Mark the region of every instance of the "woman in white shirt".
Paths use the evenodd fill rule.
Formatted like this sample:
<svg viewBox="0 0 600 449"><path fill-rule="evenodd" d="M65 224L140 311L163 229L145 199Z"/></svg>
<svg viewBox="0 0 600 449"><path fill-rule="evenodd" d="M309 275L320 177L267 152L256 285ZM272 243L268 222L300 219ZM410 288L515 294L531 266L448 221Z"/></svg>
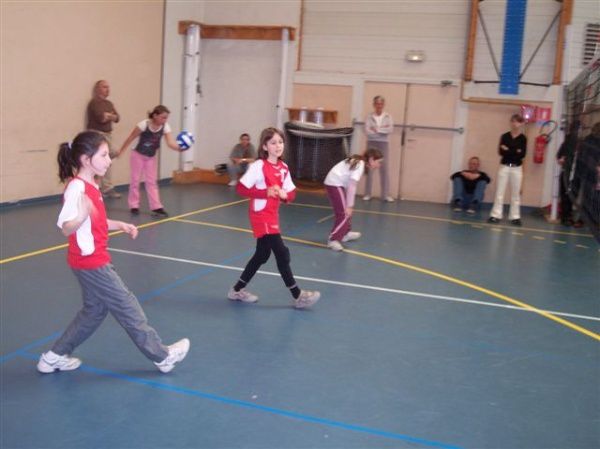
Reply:
<svg viewBox="0 0 600 449"><path fill-rule="evenodd" d="M334 211L335 221L328 239L328 247L335 251L343 250L342 242L346 242L360 238L361 232L351 232L351 221L357 185L364 172L379 168L383 160L383 155L380 150L371 147L361 155L354 155L341 161L330 170L324 182L329 199Z"/></svg>
<svg viewBox="0 0 600 449"><path fill-rule="evenodd" d="M367 136L367 148L376 148L383 154L383 161L380 172L381 192L381 200L388 202L393 202L394 198L389 195L388 186L389 186L387 168L385 162L389 157L389 134L393 133L394 125L391 115L383 110L385 103L385 99L379 95L374 97L373 102L374 111L368 115L365 123L365 127ZM372 176L367 176L365 194L362 200L370 201L372 193Z"/></svg>

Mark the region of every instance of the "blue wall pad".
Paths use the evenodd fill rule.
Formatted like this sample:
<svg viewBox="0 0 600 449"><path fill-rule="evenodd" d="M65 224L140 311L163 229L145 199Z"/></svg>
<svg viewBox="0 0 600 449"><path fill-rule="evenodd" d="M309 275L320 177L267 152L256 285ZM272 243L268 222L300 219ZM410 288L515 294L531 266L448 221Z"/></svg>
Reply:
<svg viewBox="0 0 600 449"><path fill-rule="evenodd" d="M519 94L519 82L525 24L527 0L507 0L504 35L502 63L500 77L499 93L504 94Z"/></svg>

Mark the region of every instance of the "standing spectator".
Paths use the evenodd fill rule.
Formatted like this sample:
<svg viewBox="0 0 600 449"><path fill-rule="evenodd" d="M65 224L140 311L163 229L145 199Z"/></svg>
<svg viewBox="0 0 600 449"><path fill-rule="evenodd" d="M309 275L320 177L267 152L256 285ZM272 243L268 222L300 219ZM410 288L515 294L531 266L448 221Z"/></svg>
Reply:
<svg viewBox="0 0 600 449"><path fill-rule="evenodd" d="M482 202L486 186L490 182L490 178L486 173L479 170L480 165L480 161L478 157L471 157L468 162L468 169L454 173L451 177L453 184L452 204L455 211L462 211L466 206L468 214L475 214Z"/></svg>
<svg viewBox="0 0 600 449"><path fill-rule="evenodd" d="M250 136L246 133L240 134L239 143L234 146L230 154L230 161L227 165L227 168L230 179L229 186L236 186L238 182L238 177L242 176L247 170L249 163L253 162L256 158L256 154L254 146L250 142Z"/></svg>
<svg viewBox="0 0 600 449"><path fill-rule="evenodd" d="M113 146L111 133L113 128L113 123L119 123L120 117L112 102L107 99L110 94L110 84L105 80L100 80L95 83L93 91L93 96L88 104L86 113L87 123L86 125L87 129L100 132L105 138L109 146L109 154L112 160L117 156ZM101 179L101 191L103 195L109 198L120 198L121 196L114 188L111 169L110 166Z"/></svg>
<svg viewBox="0 0 600 449"><path fill-rule="evenodd" d="M365 125L367 136L367 148L378 149L383 155L379 172L381 187L381 200L388 202L393 202L394 198L389 195L388 188L389 184L388 179L388 174L387 161L389 161L389 134L393 132L393 121L390 114L383 111L385 103L385 99L379 95L374 97L373 102L374 111L368 115ZM362 200L367 201L371 200L372 190L372 174L367 174L365 194Z"/></svg>
<svg viewBox="0 0 600 449"><path fill-rule="evenodd" d="M570 173L573 167L574 157L577 144L577 136L580 125L580 121L574 121L571 125L569 132L565 137L564 141L561 145L556 156L557 162L561 168L561 173L559 179L560 211L561 225L568 226L574 225L572 214L573 205L570 196L569 181Z"/></svg>
<svg viewBox="0 0 600 449"><path fill-rule="evenodd" d="M522 175L522 165L526 154L527 144L527 138L522 132L524 124L524 120L522 116L518 114L512 114L510 121L510 130L501 136L498 151L501 158L497 179L497 186L494 204L488 222L491 223L499 223L503 216L504 194L508 183L510 183L511 195L509 215L509 219L514 226L522 226L520 211Z"/></svg>

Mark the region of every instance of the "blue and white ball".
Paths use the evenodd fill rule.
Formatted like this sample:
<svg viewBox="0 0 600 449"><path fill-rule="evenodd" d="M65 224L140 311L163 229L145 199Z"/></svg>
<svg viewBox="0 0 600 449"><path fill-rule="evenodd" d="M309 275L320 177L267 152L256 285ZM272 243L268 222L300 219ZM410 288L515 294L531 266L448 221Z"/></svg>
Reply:
<svg viewBox="0 0 600 449"><path fill-rule="evenodd" d="M182 150L186 150L190 148L194 143L195 141L193 136L190 132L186 131L181 131L177 136L177 143Z"/></svg>

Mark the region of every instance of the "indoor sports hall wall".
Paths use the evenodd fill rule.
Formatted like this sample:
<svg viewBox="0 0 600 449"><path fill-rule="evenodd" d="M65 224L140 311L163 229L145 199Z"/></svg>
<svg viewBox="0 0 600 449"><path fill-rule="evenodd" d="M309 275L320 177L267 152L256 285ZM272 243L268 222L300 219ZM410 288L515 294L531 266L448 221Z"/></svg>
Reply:
<svg viewBox="0 0 600 449"><path fill-rule="evenodd" d="M241 133L248 132L256 144L261 129L276 123L276 108L279 90L281 63L281 45L279 41L235 40L225 39L203 39L201 45L200 81L202 93L198 100L194 165L201 168L212 168L215 164L227 162L229 153ZM163 97L166 104L175 105L172 123L177 129L180 125L182 89L184 37L176 32L178 20L190 20L213 25L286 25L298 29L300 14L300 0L271 2L253 1L186 2L172 1L166 2L165 59L163 83ZM162 152L160 177L171 177L173 170L179 169L179 156L172 152ZM288 59L288 98L291 98L291 82L296 63L297 41L290 41Z"/></svg>
<svg viewBox="0 0 600 449"><path fill-rule="evenodd" d="M115 125L114 140L118 146L150 109L160 101L163 7L163 2L75 2L3 1L1 5L2 97L2 159L0 169L0 203L57 194L62 191L56 172L56 151L59 143L73 138L84 126L84 112L91 95L93 84L99 79L108 79L112 88L110 97L121 115L121 122ZM115 163L115 183L122 184L128 183L129 163L126 158Z"/></svg>

